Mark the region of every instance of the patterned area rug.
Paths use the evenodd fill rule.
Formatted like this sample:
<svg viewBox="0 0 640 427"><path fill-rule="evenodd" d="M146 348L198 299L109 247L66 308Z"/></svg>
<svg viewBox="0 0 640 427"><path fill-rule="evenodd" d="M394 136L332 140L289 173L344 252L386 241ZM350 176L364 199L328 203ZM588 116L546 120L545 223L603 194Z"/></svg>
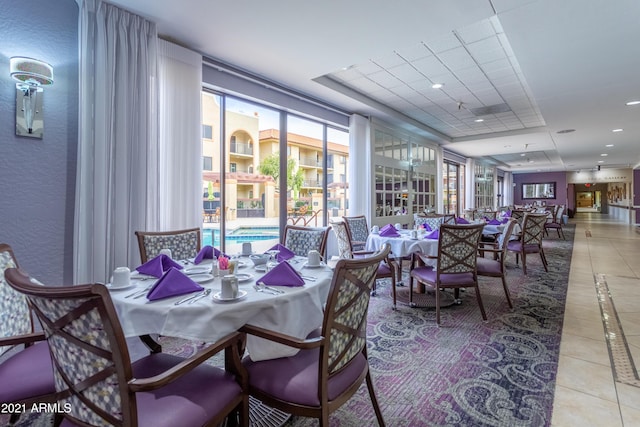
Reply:
<svg viewBox="0 0 640 427"><path fill-rule="evenodd" d="M513 311L509 308L499 279L481 278L480 288L488 319L483 323L473 290L461 293L462 304L441 309L441 327L435 325L435 310L431 308L410 308L399 298L397 311L393 311L389 290L390 282L379 281L377 296L371 299L368 330L369 358L376 392L387 426L526 426L537 427L550 425L564 309L573 243L574 226L565 226L566 241L552 237L544 239L544 248L549 264L549 273L544 272L539 256L533 255L527 258L528 276L523 276L521 267L515 265L515 255L510 254L508 260L508 281L514 305ZM330 417L331 427L371 426L378 425L364 384L352 399ZM318 426L318 420L293 417L283 425L289 427ZM399 295L408 288L399 287ZM171 351L166 342L165 351Z"/></svg>

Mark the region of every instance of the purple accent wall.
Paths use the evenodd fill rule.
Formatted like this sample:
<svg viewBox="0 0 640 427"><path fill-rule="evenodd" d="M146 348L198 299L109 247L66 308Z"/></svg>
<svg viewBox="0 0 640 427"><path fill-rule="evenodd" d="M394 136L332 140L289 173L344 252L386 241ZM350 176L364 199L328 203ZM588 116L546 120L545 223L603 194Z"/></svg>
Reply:
<svg viewBox="0 0 640 427"><path fill-rule="evenodd" d="M2 191L0 207L0 241L9 244L13 247L21 267L40 280L52 284L70 284L72 280L73 250L73 235L78 124L78 7L75 0L10 0L2 2L0 24L0 179ZM9 58L13 56L28 56L50 63L54 69L54 84L45 88L43 100L44 136L41 140L15 136L15 110L16 106L15 83L9 75Z"/></svg>
<svg viewBox="0 0 640 427"><path fill-rule="evenodd" d="M513 182L516 184L514 188L514 204L524 204L533 202L537 199L532 199L522 200L522 183L537 183L556 182L556 199L540 199L551 205L564 205L568 206L568 197L567 176L566 172L546 172L544 173L535 173L513 174Z"/></svg>

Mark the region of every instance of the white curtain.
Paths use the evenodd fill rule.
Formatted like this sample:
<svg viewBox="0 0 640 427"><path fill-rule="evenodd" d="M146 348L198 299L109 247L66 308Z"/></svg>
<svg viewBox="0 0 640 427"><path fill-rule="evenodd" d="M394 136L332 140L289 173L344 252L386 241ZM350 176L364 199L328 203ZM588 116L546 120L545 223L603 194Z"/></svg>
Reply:
<svg viewBox="0 0 640 427"><path fill-rule="evenodd" d="M503 192L503 206L510 206L514 204L514 193L513 180L513 176L512 172L508 172L504 171L503 184L504 187Z"/></svg>
<svg viewBox="0 0 640 427"><path fill-rule="evenodd" d="M139 254L134 231L156 226L159 210L157 193L158 161L156 108L154 108L156 80L157 33L155 24L100 0L81 0L79 21L80 73L79 137L76 193L74 263L74 283L107 281L115 266L135 266L139 264Z"/></svg>
<svg viewBox="0 0 640 427"><path fill-rule="evenodd" d="M160 202L158 224L160 230L176 230L195 227L202 225L203 193L202 168L202 129L201 106L202 72L202 56L187 49L163 40L159 40L158 49L158 61L159 161L161 174L158 176L159 188L158 198ZM150 223L148 229L154 227L155 223Z"/></svg>

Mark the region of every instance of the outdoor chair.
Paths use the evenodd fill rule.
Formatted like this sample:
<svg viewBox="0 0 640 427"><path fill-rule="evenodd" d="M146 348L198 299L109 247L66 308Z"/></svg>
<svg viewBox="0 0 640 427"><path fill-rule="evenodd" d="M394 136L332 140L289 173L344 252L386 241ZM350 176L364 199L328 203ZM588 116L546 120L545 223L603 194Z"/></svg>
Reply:
<svg viewBox="0 0 640 427"><path fill-rule="evenodd" d="M507 250L516 254L516 264L518 264L520 255L522 259L523 274L527 275L526 256L530 254L538 253L541 259L545 270L548 272L547 261L543 249L542 242L547 216L546 214L527 213L523 218L523 222L521 236L519 240L510 240L507 245Z"/></svg>
<svg viewBox="0 0 640 427"><path fill-rule="evenodd" d="M375 252L359 251L354 251L351 244L352 240L347 226L344 221L335 221L330 224L336 236L339 255L339 259L350 259L361 258L372 254ZM376 276L376 280L391 278L391 283L393 302L392 310L395 310L397 302L396 293L396 264L392 261L390 257L386 257L380 264ZM372 296L376 296L376 282L374 281L372 292Z"/></svg>
<svg viewBox="0 0 640 427"><path fill-rule="evenodd" d="M371 291L379 265L390 253L388 244L383 250L370 257L359 259L340 259L336 265L328 297L322 327L303 340L247 324L240 330L256 336L300 349L296 355L290 357L253 362L248 355L242 360L249 374L249 393L269 406L299 416L318 418L322 427L329 427L329 415L346 403L357 391L365 380L379 426L385 426L375 394L367 356L367 315Z"/></svg>
<svg viewBox="0 0 640 427"><path fill-rule="evenodd" d="M126 341L108 290L102 284L54 287L33 285L22 270L11 268L6 271L7 282L16 290L25 295L44 328L53 362L56 388L60 396L58 406L64 409L62 426L100 426L104 425L161 427L219 425L230 416L242 426L248 426L248 400L246 371L241 364L239 351L244 345L244 334L235 332L215 343L207 346L188 359L161 353L154 353L131 363ZM226 370L205 363L210 357L224 350Z"/></svg>
<svg viewBox="0 0 640 427"><path fill-rule="evenodd" d="M477 272L478 276L493 277L500 277L502 281L503 286L509 307L513 309L513 306L506 280L506 264L507 246L517 222L512 219L504 226L502 233L498 237L495 242L491 243L487 242L480 242L480 252L483 256L478 257L477 262ZM487 253L492 254L491 258L484 258Z"/></svg>
<svg viewBox="0 0 640 427"><path fill-rule="evenodd" d="M364 250L367 238L370 232L368 226L366 218L363 214L360 216L352 216L354 217L343 216L343 219L347 225L349 231L352 238L352 246L353 250Z"/></svg>
<svg viewBox="0 0 640 427"><path fill-rule="evenodd" d="M563 233L562 225L563 221L562 217L564 212L565 206L561 205L556 209L552 220L545 223L544 227L545 235L549 235L549 229L555 229L558 235L558 238L562 237L563 240L565 240L564 231Z"/></svg>
<svg viewBox="0 0 640 427"><path fill-rule="evenodd" d="M458 225L442 224L439 229L438 252L436 268L424 264L423 254L415 254L410 273L410 305L413 305L413 280L435 290L436 322L440 326L440 289L454 288L454 298L458 301L460 288L474 288L478 304L480 308L483 320L487 320L478 285L477 272L477 253L484 224Z"/></svg>
<svg viewBox="0 0 640 427"><path fill-rule="evenodd" d="M23 403L29 407L32 403L47 402L52 402L56 400L53 370L44 333L34 331L33 319L25 297L16 291L7 284L4 275L6 269L19 267L11 246L0 242L0 319L0 356L4 359L0 363L0 404ZM15 422L19 417L20 413L14 413L10 418L10 422Z"/></svg>
<svg viewBox="0 0 640 427"><path fill-rule="evenodd" d="M296 255L306 257L308 256L309 251L314 250L318 251L323 257L325 256L327 239L329 230L329 227L311 227L292 225L286 225L284 231L281 243Z"/></svg>
<svg viewBox="0 0 640 427"><path fill-rule="evenodd" d="M170 249L174 259L186 259L195 257L201 248L201 232L200 228L193 228L183 230L159 232L137 231L135 233L137 237L140 252L141 262L144 263L158 255L162 249Z"/></svg>

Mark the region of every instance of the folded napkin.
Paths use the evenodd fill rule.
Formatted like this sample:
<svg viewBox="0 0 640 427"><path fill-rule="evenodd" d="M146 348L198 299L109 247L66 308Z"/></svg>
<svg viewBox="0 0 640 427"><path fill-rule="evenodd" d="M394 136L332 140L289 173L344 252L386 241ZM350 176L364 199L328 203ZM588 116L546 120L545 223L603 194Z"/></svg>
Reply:
<svg viewBox="0 0 640 427"><path fill-rule="evenodd" d="M298 272L287 262L281 262L256 282L262 282L269 286L304 286L304 281Z"/></svg>
<svg viewBox="0 0 640 427"><path fill-rule="evenodd" d="M512 212L511 210L507 210L504 215L504 217L510 217L512 216Z"/></svg>
<svg viewBox="0 0 640 427"><path fill-rule="evenodd" d="M423 223L422 226L425 230L426 231L432 231L432 229L429 224L425 223Z"/></svg>
<svg viewBox="0 0 640 427"><path fill-rule="evenodd" d="M506 217L500 222L503 224L505 224L509 222L510 218L506 218Z"/></svg>
<svg viewBox="0 0 640 427"><path fill-rule="evenodd" d="M464 218L460 217L457 217L456 220L456 224L469 224L469 221Z"/></svg>
<svg viewBox="0 0 640 427"><path fill-rule="evenodd" d="M161 254L159 255L136 268L136 270L140 273L153 276L159 278L167 271L172 267L181 270L183 267L165 254Z"/></svg>
<svg viewBox="0 0 640 427"><path fill-rule="evenodd" d="M496 219L493 219L487 222L488 225L501 225L502 223L501 221Z"/></svg>
<svg viewBox="0 0 640 427"><path fill-rule="evenodd" d="M380 229L380 236L389 237L399 237L400 235L392 224L388 224L386 225Z"/></svg>
<svg viewBox="0 0 640 427"><path fill-rule="evenodd" d="M185 294L195 292L202 291L204 288L199 285L177 269L172 267L160 278L150 290L147 295L147 299L151 301Z"/></svg>
<svg viewBox="0 0 640 427"><path fill-rule="evenodd" d="M278 250L279 252L276 258L279 263L283 263L282 262L294 257L296 253L294 253L283 245L281 244L277 244L270 248L270 250Z"/></svg>
<svg viewBox="0 0 640 427"><path fill-rule="evenodd" d="M221 255L225 256L221 251L215 248L210 245L205 245L199 252L194 259L194 264L199 264L205 259L213 259L213 257L219 258Z"/></svg>
<svg viewBox="0 0 640 427"><path fill-rule="evenodd" d="M426 239L431 239L435 240L439 239L439 230L434 230L429 233L428 232L425 236Z"/></svg>

